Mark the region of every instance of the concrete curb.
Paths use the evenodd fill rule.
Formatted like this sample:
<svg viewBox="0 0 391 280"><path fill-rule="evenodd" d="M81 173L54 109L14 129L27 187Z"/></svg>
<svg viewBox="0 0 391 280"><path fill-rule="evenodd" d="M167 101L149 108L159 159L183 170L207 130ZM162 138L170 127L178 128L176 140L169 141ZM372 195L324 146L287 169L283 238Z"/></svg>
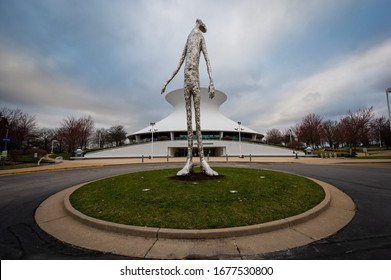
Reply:
<svg viewBox="0 0 391 280"><path fill-rule="evenodd" d="M126 256L134 258L153 259L249 259L260 254L284 250L306 245L334 234L350 223L355 214L356 207L351 198L341 191L329 184L321 182L322 187L327 190L325 200L311 210L299 215L279 221L272 222L259 228L246 227L239 233L247 235L237 236L236 229L223 229L219 234L220 238L216 237L215 232L211 235L210 230L204 232L201 238L198 231L186 232L187 237L177 230L136 227L132 227L106 223L100 224L101 228L97 228L94 220L90 226L90 219L80 218L80 214L67 211L65 204L69 202L69 194L82 185L75 186L59 192L48 198L40 204L35 213L35 219L39 227L48 234L63 242L86 249ZM232 237L223 238L228 235Z"/></svg>
<svg viewBox="0 0 391 280"><path fill-rule="evenodd" d="M75 219L84 224L101 230L140 237L149 238L176 239L212 239L236 237L260 234L291 227L307 221L319 215L329 207L331 199L330 191L323 182L310 178L308 178L322 187L325 193L325 197L323 201L310 210L294 216L278 220L265 223L247 226L236 227L217 229L193 230L163 228L145 227L119 224L101 220L88 216L80 212L73 207L70 202L70 197L74 191L89 183L82 184L72 187L72 191L67 192L64 198L64 206L67 213Z"/></svg>

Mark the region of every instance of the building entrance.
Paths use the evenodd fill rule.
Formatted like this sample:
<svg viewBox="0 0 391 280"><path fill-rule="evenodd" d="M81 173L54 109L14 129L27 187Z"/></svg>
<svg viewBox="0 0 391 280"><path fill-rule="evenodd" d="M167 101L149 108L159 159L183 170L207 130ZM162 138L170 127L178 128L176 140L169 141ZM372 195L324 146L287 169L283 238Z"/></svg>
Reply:
<svg viewBox="0 0 391 280"><path fill-rule="evenodd" d="M175 153L171 153L176 157L187 157L187 148L173 148L174 152ZM204 155L206 156L210 156L212 157L217 156L216 148L204 148ZM195 157L199 157L198 148L194 147L193 150L193 156Z"/></svg>

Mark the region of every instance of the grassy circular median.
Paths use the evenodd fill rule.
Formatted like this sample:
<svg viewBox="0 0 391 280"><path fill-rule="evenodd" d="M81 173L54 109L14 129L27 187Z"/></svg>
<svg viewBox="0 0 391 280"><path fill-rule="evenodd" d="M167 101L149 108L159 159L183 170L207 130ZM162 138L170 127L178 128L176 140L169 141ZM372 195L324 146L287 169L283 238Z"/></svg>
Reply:
<svg viewBox="0 0 391 280"><path fill-rule="evenodd" d="M263 223L296 215L311 209L322 201L325 196L323 189L311 180L298 176L274 171L238 168L213 168L221 175L217 177L198 176L189 178L175 177L177 169L169 169L139 172L113 177L90 183L78 189L71 195L70 200L73 207L86 215L102 220L129 225L182 229L210 229L243 226Z"/></svg>

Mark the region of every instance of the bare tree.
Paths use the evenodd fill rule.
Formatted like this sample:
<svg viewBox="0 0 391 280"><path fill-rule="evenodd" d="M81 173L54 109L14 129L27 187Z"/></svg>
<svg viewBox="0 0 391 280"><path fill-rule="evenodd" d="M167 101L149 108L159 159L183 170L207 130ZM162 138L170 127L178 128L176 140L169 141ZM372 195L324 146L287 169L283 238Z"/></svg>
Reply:
<svg viewBox="0 0 391 280"><path fill-rule="evenodd" d="M37 126L36 122L35 117L28 114L19 109L12 109L4 107L0 109L0 118L2 121L1 129L2 137L6 136L5 134L8 129L8 138L12 139L9 145L10 148L19 149L27 148L29 146L29 142L33 140L37 131Z"/></svg>
<svg viewBox="0 0 391 280"><path fill-rule="evenodd" d="M34 146L35 146L46 151L51 151L52 149L53 141L56 140L56 130L54 129L46 128L42 128L37 131L36 137L34 141Z"/></svg>
<svg viewBox="0 0 391 280"><path fill-rule="evenodd" d="M371 140L376 141L378 141L380 146L384 146L388 149L389 149L390 141L390 129L389 122L383 115L382 117L374 118L371 123Z"/></svg>
<svg viewBox="0 0 391 280"><path fill-rule="evenodd" d="M358 144L369 145L370 139L371 123L374 116L372 107L366 109L361 109L355 112L349 111L347 115L341 118L340 123L340 127L342 131L343 138L345 143L351 147L357 147Z"/></svg>
<svg viewBox="0 0 391 280"><path fill-rule="evenodd" d="M337 142L338 142L337 138L338 134L337 130L338 128L338 121L327 120L322 123L323 133L323 138L332 148L337 146Z"/></svg>
<svg viewBox="0 0 391 280"><path fill-rule="evenodd" d="M298 126L297 132L299 141L305 142L307 146L311 146L315 148L317 147L321 144L322 134L323 136L322 124L322 120L320 116L313 113L311 113L304 117L302 121Z"/></svg>
<svg viewBox="0 0 391 280"><path fill-rule="evenodd" d="M282 134L283 141L285 142L286 146L292 149L299 149L303 148L301 143L297 141L297 139L296 128L292 127L291 128L284 130L284 132Z"/></svg>
<svg viewBox="0 0 391 280"><path fill-rule="evenodd" d="M79 143L80 148L85 149L87 148L90 142L91 138L92 135L95 129L94 126L94 122L91 117L92 116L84 116L86 117L81 117L79 120L79 126L81 133Z"/></svg>
<svg viewBox="0 0 391 280"><path fill-rule="evenodd" d="M125 140L126 140L126 133L123 126L122 125L118 125L116 126L112 126L108 131L110 141L115 143L115 146L119 146L123 145Z"/></svg>
<svg viewBox="0 0 391 280"><path fill-rule="evenodd" d="M94 130L94 123L91 117L87 116L88 117L82 117L78 119L71 117L63 121L61 127L57 130L56 137L59 142L61 147L66 149L70 153L74 152L78 148L85 149L88 145Z"/></svg>
<svg viewBox="0 0 391 280"><path fill-rule="evenodd" d="M96 129L94 134L93 137L93 143L99 147L97 148L102 148L106 147L109 143L110 142L109 137L108 129L102 128L98 129Z"/></svg>
<svg viewBox="0 0 391 280"><path fill-rule="evenodd" d="M283 140L283 136L280 130L276 129L271 129L266 132L266 139L269 144L281 144L282 140Z"/></svg>

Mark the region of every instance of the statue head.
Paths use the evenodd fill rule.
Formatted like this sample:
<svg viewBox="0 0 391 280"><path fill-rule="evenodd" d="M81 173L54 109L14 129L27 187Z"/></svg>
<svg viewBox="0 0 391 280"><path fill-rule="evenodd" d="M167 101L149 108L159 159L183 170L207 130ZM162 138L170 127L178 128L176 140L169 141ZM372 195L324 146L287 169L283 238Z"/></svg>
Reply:
<svg viewBox="0 0 391 280"><path fill-rule="evenodd" d="M203 23L201 19L197 19L196 22L197 27L204 33L208 32L207 31L206 25Z"/></svg>

